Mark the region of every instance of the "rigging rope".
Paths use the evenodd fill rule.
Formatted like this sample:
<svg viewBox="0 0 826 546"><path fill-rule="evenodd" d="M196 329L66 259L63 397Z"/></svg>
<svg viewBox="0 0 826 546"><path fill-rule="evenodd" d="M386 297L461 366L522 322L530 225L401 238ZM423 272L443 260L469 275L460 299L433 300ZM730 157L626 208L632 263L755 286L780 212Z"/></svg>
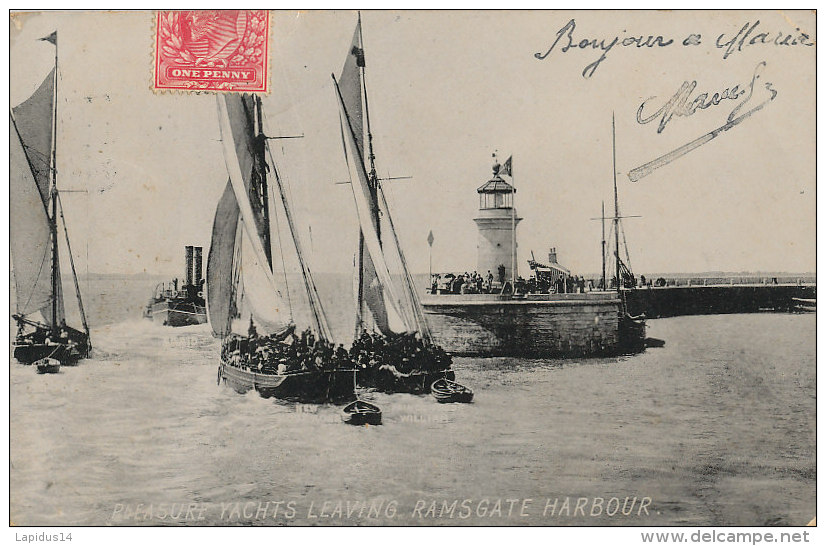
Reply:
<svg viewBox="0 0 826 546"><path fill-rule="evenodd" d="M83 305L76 272L73 257L69 240L68 233L62 205L62 200L58 191L57 198L61 220L63 224L65 237L70 261L79 309L83 326L88 338L89 334L89 330Z"/></svg>
<svg viewBox="0 0 826 546"><path fill-rule="evenodd" d="M312 276L309 266L305 261L301 247L289 207L289 203L274 160L271 148L267 142L266 147L270 160L272 169L278 186L285 215L294 244L304 280L305 289L307 293L309 304L320 336L329 341L332 337L325 313L321 304L321 300Z"/></svg>
<svg viewBox="0 0 826 546"><path fill-rule="evenodd" d="M408 295L413 301L413 311L416 323L423 338L429 344L433 345L432 335L424 317L422 308L414 282L409 272L407 265L392 218L386 198L381 184L377 183L377 192L381 198L381 202L387 213L385 216L387 220L394 239L396 250L402 266L404 277L408 291Z"/></svg>
<svg viewBox="0 0 826 546"><path fill-rule="evenodd" d="M273 204L273 208L277 233L277 238L282 267L284 282L287 295L290 322L293 322L293 311L291 301L290 289L286 269L287 269L283 249L283 243L281 235L282 232L279 221L279 215L277 214L277 210L274 204L275 198L271 183L268 188Z"/></svg>

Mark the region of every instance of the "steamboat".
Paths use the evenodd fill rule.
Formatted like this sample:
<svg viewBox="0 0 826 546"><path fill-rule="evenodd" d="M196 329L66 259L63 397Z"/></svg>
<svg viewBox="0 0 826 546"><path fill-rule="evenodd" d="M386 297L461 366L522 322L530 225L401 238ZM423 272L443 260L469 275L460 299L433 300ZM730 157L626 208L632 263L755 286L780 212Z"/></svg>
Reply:
<svg viewBox="0 0 826 546"><path fill-rule="evenodd" d="M178 327L206 323L207 319L204 289L205 281L202 276L202 247L185 246L186 271L185 282L179 286L179 280L175 279L168 283L161 283L156 286L153 294L146 306L143 313L144 317L167 326Z"/></svg>

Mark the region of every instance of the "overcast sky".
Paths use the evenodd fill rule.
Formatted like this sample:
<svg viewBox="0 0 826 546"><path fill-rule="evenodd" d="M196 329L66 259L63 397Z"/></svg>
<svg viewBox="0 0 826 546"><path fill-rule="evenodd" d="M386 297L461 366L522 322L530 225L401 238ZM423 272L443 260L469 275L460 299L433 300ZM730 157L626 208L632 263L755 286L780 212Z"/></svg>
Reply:
<svg viewBox="0 0 826 546"><path fill-rule="evenodd" d="M813 43L815 18L810 12L363 12L370 110L379 175L414 177L386 184L402 243L414 272L428 271L427 232L434 231L433 262L435 270L473 270L476 262L476 189L491 176L491 153L513 157L518 213L524 219L518 227L520 271L532 249L541 261L555 245L560 262L577 274L600 270L600 226L597 220L602 200L612 210L611 115L616 114L617 166L621 212L641 216L624 222L633 269L638 273L762 270L815 271L815 47L774 45L778 35L807 33ZM60 188L88 190L88 194L67 194L63 200L80 270L93 272L182 274L184 244L208 246L214 208L227 179L218 133L215 96L152 93L153 15L149 12L109 13L73 12L15 16L11 22L10 71L12 106L26 99L52 68L54 47L37 39L58 30L60 50L58 169ZM271 16L271 94L263 100L272 134L305 134L303 139L275 141L276 161L289 184L302 236L316 270L350 272L357 230L350 186L334 184L347 179L331 73L340 73L357 18L356 12L272 12ZM697 82L689 102L702 92L720 93L737 85L748 93L756 70L760 73L751 98L734 118L768 99L767 81L776 98L723 134L633 183L626 173L721 126L748 94L670 120L659 134L660 116L645 125L637 122L637 109L647 100L643 118L653 114L686 83ZM620 39L588 78L582 72L604 52L589 46L562 52L567 32L544 59L561 29L573 19L572 41ZM622 46L622 39L652 35L675 41L664 47ZM740 48L716 47L733 39L744 25L760 21ZM699 45L681 45L690 34L699 34Z"/></svg>

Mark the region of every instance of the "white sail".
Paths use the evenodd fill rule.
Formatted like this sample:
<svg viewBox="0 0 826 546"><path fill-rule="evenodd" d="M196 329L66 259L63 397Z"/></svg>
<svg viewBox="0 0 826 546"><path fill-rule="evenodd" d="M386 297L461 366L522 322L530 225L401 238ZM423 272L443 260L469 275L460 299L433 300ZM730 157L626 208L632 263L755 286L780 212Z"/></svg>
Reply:
<svg viewBox="0 0 826 546"><path fill-rule="evenodd" d="M266 274L269 269L266 261L261 262L256 253L251 249L251 242L258 237L254 233L250 234L245 224L242 224L241 251L240 275L245 297L245 302L253 316L259 333L271 334L280 331L290 323L291 314L286 301L282 298L282 294L278 289L274 289ZM249 319L245 315L240 320Z"/></svg>
<svg viewBox="0 0 826 546"><path fill-rule="evenodd" d="M379 239L377 231L371 219L371 198L367 174L357 146L354 133L347 117L347 113L340 93L337 93L341 110L341 120L343 128L346 157L358 216L365 242L374 266L378 281L383 289L387 306L388 323L403 327L400 331L414 331L413 324L403 312L403 307L399 299L395 294L391 277Z"/></svg>
<svg viewBox="0 0 826 546"><path fill-rule="evenodd" d="M240 164L238 159L226 103L226 96L218 94L217 99L223 151L231 185L239 208L241 220L244 224L242 254L246 257L242 259L248 269L257 269L256 273L248 270L244 275L245 278L255 279L253 290L260 293L267 292L272 296L255 303L256 307L255 317L278 329L283 328L287 323L271 322L275 310L285 310L288 306L280 299L279 290L272 273L263 244L257 232L255 217L249 199ZM254 300L250 293L250 286L244 285L249 300Z"/></svg>

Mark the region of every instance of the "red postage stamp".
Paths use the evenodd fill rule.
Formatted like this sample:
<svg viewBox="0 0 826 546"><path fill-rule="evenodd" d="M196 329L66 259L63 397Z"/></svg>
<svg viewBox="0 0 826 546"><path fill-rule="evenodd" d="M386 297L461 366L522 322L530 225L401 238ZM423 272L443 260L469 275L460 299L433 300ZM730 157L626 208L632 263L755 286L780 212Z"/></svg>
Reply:
<svg viewBox="0 0 826 546"><path fill-rule="evenodd" d="M195 10L191 11L161 11L157 12L155 44L156 48L153 87L157 90L175 90L245 92L265 92L269 90L268 77L269 12L265 10Z"/></svg>

